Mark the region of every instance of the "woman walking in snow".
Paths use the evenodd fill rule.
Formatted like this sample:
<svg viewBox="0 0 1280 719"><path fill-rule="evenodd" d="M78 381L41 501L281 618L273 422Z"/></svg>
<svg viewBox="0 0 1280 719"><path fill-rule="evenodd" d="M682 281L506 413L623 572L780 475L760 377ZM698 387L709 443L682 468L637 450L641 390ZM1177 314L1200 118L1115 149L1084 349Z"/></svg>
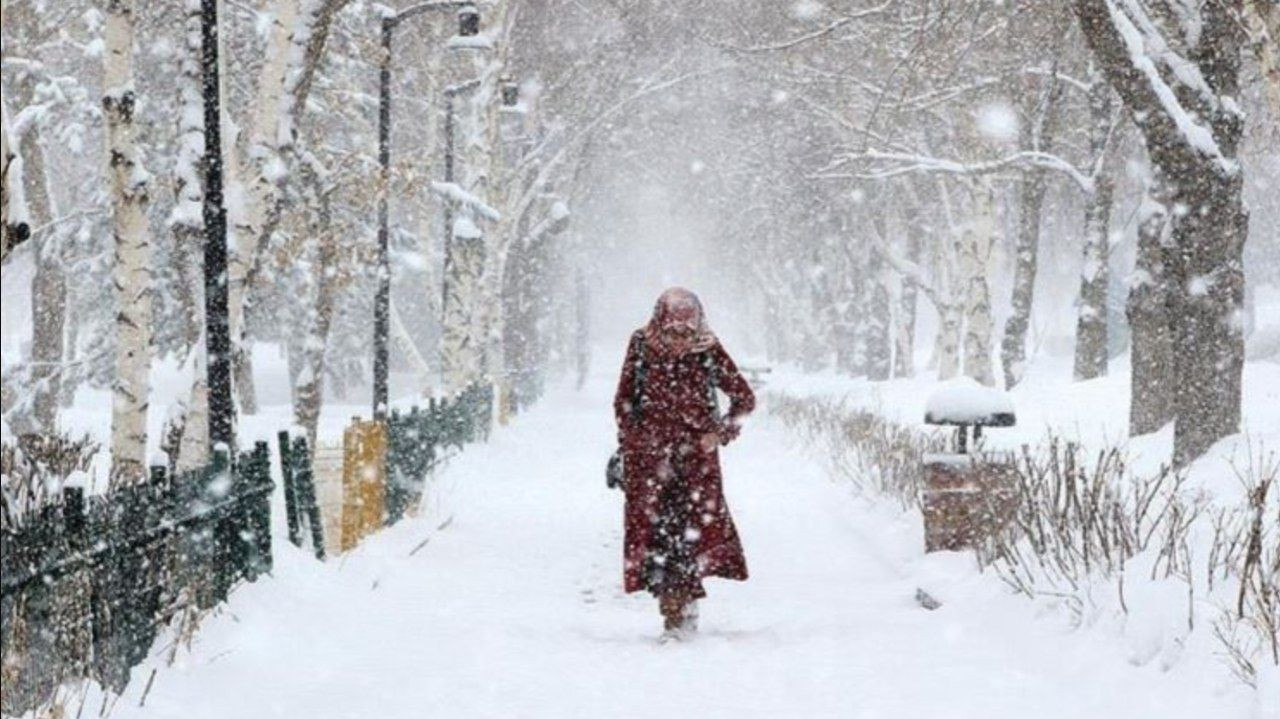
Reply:
<svg viewBox="0 0 1280 719"><path fill-rule="evenodd" d="M622 458L625 496L624 586L627 593L646 589L657 597L664 622L664 638L682 638L696 630L696 601L706 595L701 579L710 575L745 581L747 572L743 549L723 496L718 448L737 437L743 418L754 409L754 394L730 357L707 326L701 304L694 292L674 287L661 293L649 324L632 334L614 402ZM730 397L729 411L722 417L717 410L717 388Z"/></svg>

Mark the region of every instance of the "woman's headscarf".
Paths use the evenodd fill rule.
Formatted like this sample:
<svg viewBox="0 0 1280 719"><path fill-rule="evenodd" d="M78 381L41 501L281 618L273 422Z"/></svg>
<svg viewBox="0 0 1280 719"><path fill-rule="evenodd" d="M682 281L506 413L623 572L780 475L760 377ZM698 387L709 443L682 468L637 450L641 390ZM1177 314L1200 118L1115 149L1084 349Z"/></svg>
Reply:
<svg viewBox="0 0 1280 719"><path fill-rule="evenodd" d="M652 317L644 331L646 350L661 356L676 357L707 350L716 343L716 337L707 326L702 305L696 294L684 288L674 287L664 291L657 300ZM687 334L680 336L670 330L685 329Z"/></svg>

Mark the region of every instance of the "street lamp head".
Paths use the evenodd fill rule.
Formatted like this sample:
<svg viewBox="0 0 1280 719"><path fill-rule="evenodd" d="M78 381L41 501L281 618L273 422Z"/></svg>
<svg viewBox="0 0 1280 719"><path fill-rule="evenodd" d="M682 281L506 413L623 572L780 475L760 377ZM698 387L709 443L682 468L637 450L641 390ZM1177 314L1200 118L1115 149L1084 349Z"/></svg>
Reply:
<svg viewBox="0 0 1280 719"><path fill-rule="evenodd" d="M459 9L458 14L459 28L458 35L464 37L473 37L479 34L480 22L480 13L474 5L466 5Z"/></svg>
<svg viewBox="0 0 1280 719"><path fill-rule="evenodd" d="M504 76L501 80L501 96L503 107L515 107L519 101L519 84L513 80L510 76Z"/></svg>

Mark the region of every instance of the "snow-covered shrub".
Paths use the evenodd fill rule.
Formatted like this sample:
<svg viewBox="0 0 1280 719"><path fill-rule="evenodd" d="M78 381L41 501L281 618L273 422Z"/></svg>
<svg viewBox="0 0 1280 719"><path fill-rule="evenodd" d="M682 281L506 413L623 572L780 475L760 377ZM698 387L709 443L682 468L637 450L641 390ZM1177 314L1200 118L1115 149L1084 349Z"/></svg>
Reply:
<svg viewBox="0 0 1280 719"><path fill-rule="evenodd" d="M69 481L77 481L89 471L100 446L86 435L77 439L63 434L24 434L12 440L7 439L0 444L0 528L10 528L21 522L23 517L57 499L63 486Z"/></svg>
<svg viewBox="0 0 1280 719"><path fill-rule="evenodd" d="M1190 525L1204 512L1204 502L1187 498L1182 490L1183 476L1164 466L1154 476L1133 476L1120 449L1112 447L1090 456L1077 444L1052 435L1042 447L1024 447L1014 463L1018 486L1018 503L1012 522L977 548L980 559L997 572L1014 589L1033 597L1044 591L1064 593L1081 613L1094 577L1117 578L1131 559L1153 548L1151 577L1185 576L1191 569L1185 546Z"/></svg>
<svg viewBox="0 0 1280 719"><path fill-rule="evenodd" d="M1017 479L1017 508L1010 523L975 547L980 567L997 575L1015 591L1031 598L1051 598L1069 608L1076 624L1112 623L1125 636L1135 665L1158 658L1168 666L1190 645L1226 656L1235 675L1263 693L1265 684L1280 686L1280 463L1274 454L1260 453L1246 468L1236 470L1247 500L1235 506L1218 506L1211 497L1189 490L1184 473L1164 465L1152 474L1134 472L1119 445L1094 453L1051 432L1042 444L1023 447L1017 455L1000 457ZM773 393L767 398L770 411L809 443L826 450L836 472L862 490L894 498L905 509L919 512L923 454L943 449L943 435L893 423L870 411L849 409L838 401ZM1206 632L1190 636L1206 625L1214 636Z"/></svg>
<svg viewBox="0 0 1280 719"><path fill-rule="evenodd" d="M923 455L944 450L945 438L942 432L916 430L891 422L872 412L847 408L840 402L828 399L799 398L775 393L768 396L770 411L803 435L807 442L819 443L829 451L835 471L862 490L893 497L905 508L919 507Z"/></svg>

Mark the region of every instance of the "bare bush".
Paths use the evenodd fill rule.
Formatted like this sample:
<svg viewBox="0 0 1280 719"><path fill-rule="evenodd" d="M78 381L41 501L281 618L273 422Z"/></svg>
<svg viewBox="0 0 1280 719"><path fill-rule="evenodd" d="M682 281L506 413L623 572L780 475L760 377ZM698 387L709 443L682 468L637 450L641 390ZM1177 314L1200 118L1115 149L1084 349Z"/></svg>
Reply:
<svg viewBox="0 0 1280 719"><path fill-rule="evenodd" d="M1260 662L1266 662L1280 668L1280 489L1276 486L1280 475L1280 464L1275 455L1259 452L1256 457L1250 452L1248 466L1235 469L1246 493L1246 506L1225 509L1216 516L1214 526L1214 551L1210 557L1208 573L1211 581L1236 584L1233 605L1222 610L1213 625L1215 634L1223 644L1234 671L1242 679L1255 687Z"/></svg>
<svg viewBox="0 0 1280 719"><path fill-rule="evenodd" d="M1222 607L1213 627L1236 675L1254 686L1260 661L1280 666L1280 491L1276 487L1280 466L1274 454L1250 454L1250 464L1236 472L1246 491L1246 502L1234 507L1214 507L1206 496L1187 490L1185 474L1165 465L1152 474L1134 473L1121 446L1094 452L1052 433L1038 446L1025 445L1013 456L978 451L983 461L1000 463L1016 480L1016 501L1011 520L983 538L975 548L980 567L993 571L1012 589L1029 597L1050 596L1064 600L1078 620L1102 591L1115 592L1122 612L1129 614L1125 583L1141 559L1142 576L1153 582L1172 579L1186 584L1186 629L1195 629L1197 605L1208 603ZM852 409L837 401L773 393L768 396L770 411L808 442L827 451L836 471L862 490L894 498L905 509L919 509L924 454L943 450L945 436L895 424L869 411Z"/></svg>
<svg viewBox="0 0 1280 719"><path fill-rule="evenodd" d="M770 411L802 435L807 442L823 446L830 453L835 471L860 489L895 498L903 508L918 507L920 502L922 459L925 454L942 451L945 445L943 433L914 430L886 420L873 412L849 409L839 402L827 399L803 399L775 393L768 396Z"/></svg>
<svg viewBox="0 0 1280 719"><path fill-rule="evenodd" d="M1045 445L1033 449L1025 444L1013 465L1018 497L1013 519L1003 530L987 537L978 550L979 558L1017 591L1034 597L1043 590L1073 598L1077 612L1093 579L1118 577L1129 560L1151 548L1159 548L1151 570L1151 577L1191 576L1190 556L1186 549L1191 524L1204 512L1204 501L1187 499L1183 490L1184 476L1164 465L1152 476L1134 476L1119 448L1111 447L1090 456L1077 444L1051 434Z"/></svg>

